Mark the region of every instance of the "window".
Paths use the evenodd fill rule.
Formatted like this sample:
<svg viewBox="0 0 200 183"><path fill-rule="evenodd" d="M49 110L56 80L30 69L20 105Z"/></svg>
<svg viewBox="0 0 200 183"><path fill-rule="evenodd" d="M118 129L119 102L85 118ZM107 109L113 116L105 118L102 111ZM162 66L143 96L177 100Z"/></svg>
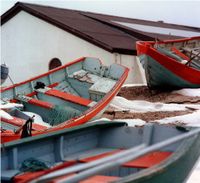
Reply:
<svg viewBox="0 0 200 183"><path fill-rule="evenodd" d="M49 70L51 70L58 67L62 65L61 61L57 58L53 58L49 63Z"/></svg>

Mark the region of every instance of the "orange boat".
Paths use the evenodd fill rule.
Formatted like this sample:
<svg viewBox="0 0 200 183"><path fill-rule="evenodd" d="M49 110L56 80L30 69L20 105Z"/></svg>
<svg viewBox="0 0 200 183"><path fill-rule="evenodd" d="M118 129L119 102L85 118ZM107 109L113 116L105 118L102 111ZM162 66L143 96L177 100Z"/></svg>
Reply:
<svg viewBox="0 0 200 183"><path fill-rule="evenodd" d="M39 76L3 89L1 91L1 106L12 104L22 104L21 108L17 107L13 107L3 111L6 115L1 116L1 127L8 130L2 130L1 133L2 143L19 139L23 137L39 135L83 124L89 121L100 117L110 102L119 91L122 85L125 81L128 75L128 68L117 64L113 64L109 66L104 66L99 59L84 57L57 68ZM36 119L32 119L32 116L36 116ZM13 129L18 132L14 134ZM39 118L41 122L37 123ZM18 129L20 128L22 132Z"/></svg>

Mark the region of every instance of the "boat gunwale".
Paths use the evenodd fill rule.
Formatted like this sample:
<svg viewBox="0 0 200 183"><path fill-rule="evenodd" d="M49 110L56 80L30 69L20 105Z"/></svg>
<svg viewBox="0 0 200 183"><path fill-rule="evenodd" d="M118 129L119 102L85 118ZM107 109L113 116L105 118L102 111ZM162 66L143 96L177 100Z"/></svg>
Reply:
<svg viewBox="0 0 200 183"><path fill-rule="evenodd" d="M81 57L75 60L70 62L58 67L51 70L49 70L49 71L34 77L32 77L29 79L15 84L7 87L1 88L0 87L0 91L1 93L10 89L12 89L16 87L27 83L40 78L48 75L60 70L70 66L77 63L82 62L87 58L91 58L98 59L100 61L101 65L102 63L101 59L100 59L96 57L91 57L83 56L85 57ZM128 68L122 65L117 63L117 65L119 65L125 69L124 73L126 70L130 70Z"/></svg>
<svg viewBox="0 0 200 183"><path fill-rule="evenodd" d="M54 131L47 133L46 133L39 135L29 137L21 139L19 139L12 141L1 144L0 145L2 149L7 148L9 148L18 145L26 143L30 143L32 141L36 141L42 139L48 139L46 138L62 135L69 133L72 133L78 131L86 129L98 127L101 128L109 126L112 127L112 126L115 127L125 126L129 125L125 122L120 122L108 121L110 122L104 121L99 121L97 122L91 123L87 123L83 125L79 126L75 126L71 128L64 128L61 130Z"/></svg>
<svg viewBox="0 0 200 183"><path fill-rule="evenodd" d="M85 61L83 60L87 57L82 57L80 58L79 58L66 64L53 69L49 71L39 75L31 78L29 79L15 84L1 89L0 91L1 93L10 89L12 89L18 86L28 83L32 81L43 77L53 73L60 70L65 68L69 66L77 63L80 62Z"/></svg>

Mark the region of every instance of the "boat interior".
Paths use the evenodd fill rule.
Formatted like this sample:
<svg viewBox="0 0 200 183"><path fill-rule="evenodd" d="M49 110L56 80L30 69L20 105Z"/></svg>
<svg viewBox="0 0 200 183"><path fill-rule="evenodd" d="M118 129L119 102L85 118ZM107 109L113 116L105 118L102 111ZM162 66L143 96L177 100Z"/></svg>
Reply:
<svg viewBox="0 0 200 183"><path fill-rule="evenodd" d="M129 127L126 123L118 122L99 122L97 123L92 123L84 125L82 127L70 129L65 129L62 131L44 135L40 137L38 136L23 139L6 144L3 148L2 154L1 165L2 172L1 179L5 181L8 181L15 176L16 180L20 180L23 176L21 168L24 162L34 157L39 161L44 163L53 170L56 169L70 167L81 164L85 164L123 151L123 150L138 146L143 143L149 146L180 134L186 133L188 131L176 127L153 124L137 127ZM104 180L109 179L113 177L117 178L126 176L157 165L171 157L177 151L184 147L184 141L181 141L162 148L158 151L152 152L141 157L123 164L119 167L98 175L104 177ZM27 167L27 170L31 169L31 162L29 167ZM34 175L34 172L29 173Z"/></svg>
<svg viewBox="0 0 200 183"><path fill-rule="evenodd" d="M161 53L172 58L181 63L189 66L198 70L200 70L200 39L194 39L196 40L191 40L180 42L171 42L161 43L157 44L157 43L154 44L154 48L155 48Z"/></svg>
<svg viewBox="0 0 200 183"><path fill-rule="evenodd" d="M23 83L15 85L15 87L9 89L2 92L1 95L2 100L7 101L12 101L22 103L24 107L22 111L27 111L35 113L42 117L43 121L53 126L70 119L79 116L89 109L94 106L108 93L113 89L116 84L120 79L124 73L125 69L124 67L116 64L113 64L109 66L103 66L99 59L93 58L84 58L83 60L75 63L68 66L63 66L59 69L57 68L50 72ZM14 108L10 114L18 118L26 119L26 117L21 113Z"/></svg>

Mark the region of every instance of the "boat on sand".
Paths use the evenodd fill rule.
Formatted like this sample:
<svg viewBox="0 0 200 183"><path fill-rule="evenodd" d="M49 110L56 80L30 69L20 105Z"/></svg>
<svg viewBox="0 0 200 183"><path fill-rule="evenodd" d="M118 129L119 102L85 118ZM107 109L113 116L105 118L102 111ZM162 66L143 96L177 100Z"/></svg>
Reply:
<svg viewBox="0 0 200 183"><path fill-rule="evenodd" d="M200 88L200 37L191 37L193 38L188 38L176 40L162 41L138 41L136 44L137 50L137 54L144 68L148 87L152 89L167 90L177 89L184 88Z"/></svg>
<svg viewBox="0 0 200 183"><path fill-rule="evenodd" d="M24 137L33 136L63 129L83 124L89 121L100 117L111 101L118 92L128 76L128 68L117 64L113 64L109 66L104 66L99 59L95 58L83 57L65 65L61 66L41 75L20 83L8 87L1 90L1 106L12 104L19 104L23 107L17 107L15 106L5 110L6 116L1 116L1 127L10 131L3 130L1 133L2 143L22 138L22 132ZM38 124L39 117L42 122ZM14 129L16 133L13 132Z"/></svg>
<svg viewBox="0 0 200 183"><path fill-rule="evenodd" d="M148 125L132 127L123 122L111 122L98 121L74 127L52 132L38 136L34 136L11 142L2 145L1 164L1 181L10 181L23 183L28 182L35 183L54 182L79 182L83 183L90 182L96 182L100 181L104 183L109 182L158 183L168 183L172 181L178 183L184 182L187 178L198 158L200 154L200 128L169 126L149 123Z"/></svg>

